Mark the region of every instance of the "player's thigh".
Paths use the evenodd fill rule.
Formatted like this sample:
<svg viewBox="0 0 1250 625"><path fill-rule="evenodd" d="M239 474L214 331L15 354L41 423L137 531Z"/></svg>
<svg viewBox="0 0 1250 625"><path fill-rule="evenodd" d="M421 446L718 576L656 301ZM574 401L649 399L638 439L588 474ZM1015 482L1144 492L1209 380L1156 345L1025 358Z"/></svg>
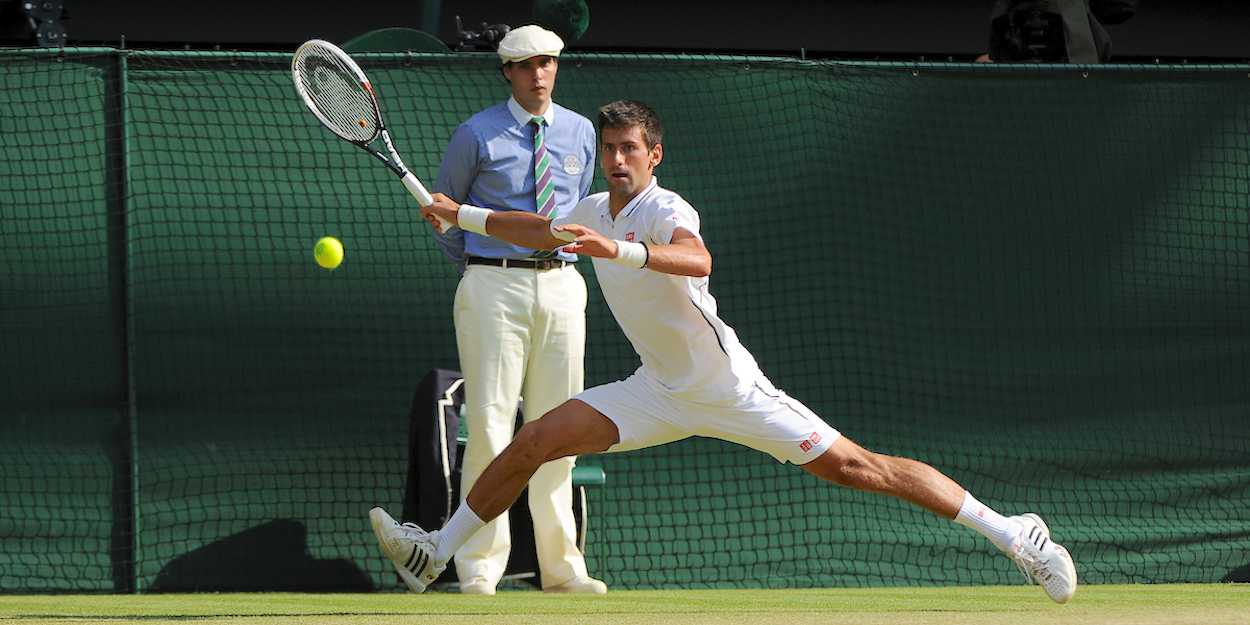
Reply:
<svg viewBox="0 0 1250 625"><path fill-rule="evenodd" d="M770 454L779 461L802 465L815 460L840 437L840 433L799 401L774 388L763 381L737 403L725 405L694 405L689 409L701 411L701 417L691 419L697 425L696 434L737 443Z"/></svg>
<svg viewBox="0 0 1250 625"><path fill-rule="evenodd" d="M623 380L591 388L577 395L575 399L586 403L615 424L620 438L608 451L613 452L641 449L688 438L691 434L687 416L679 411L658 387L638 374Z"/></svg>

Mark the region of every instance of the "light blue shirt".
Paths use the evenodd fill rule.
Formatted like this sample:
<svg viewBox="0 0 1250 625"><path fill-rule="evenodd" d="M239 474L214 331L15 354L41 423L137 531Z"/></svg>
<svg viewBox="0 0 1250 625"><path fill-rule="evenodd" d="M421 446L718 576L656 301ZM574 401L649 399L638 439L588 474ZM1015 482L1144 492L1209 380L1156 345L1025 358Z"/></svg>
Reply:
<svg viewBox="0 0 1250 625"><path fill-rule="evenodd" d="M450 140L433 186L433 191L445 194L456 202L497 210L519 210L537 213L533 164L534 127L530 123L533 116L522 108L512 97L473 116L458 127ZM593 124L586 117L552 102L543 116L547 123L544 139L549 155L556 199L555 217L571 210L588 192L593 181L596 146ZM515 259L531 258L535 251L453 227L447 233L434 233L438 243L462 273L468 256ZM560 252L557 258L575 262L577 255Z"/></svg>

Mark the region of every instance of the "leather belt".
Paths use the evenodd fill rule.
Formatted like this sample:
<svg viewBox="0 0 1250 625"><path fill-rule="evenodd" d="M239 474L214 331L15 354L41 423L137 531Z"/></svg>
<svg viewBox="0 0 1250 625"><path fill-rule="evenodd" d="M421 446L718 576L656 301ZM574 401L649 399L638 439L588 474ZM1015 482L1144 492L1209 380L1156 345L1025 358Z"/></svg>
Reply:
<svg viewBox="0 0 1250 625"><path fill-rule="evenodd" d="M507 268L518 268L536 270L542 270L559 269L571 264L567 261L556 259L508 259L473 257L467 257L466 265L483 265Z"/></svg>

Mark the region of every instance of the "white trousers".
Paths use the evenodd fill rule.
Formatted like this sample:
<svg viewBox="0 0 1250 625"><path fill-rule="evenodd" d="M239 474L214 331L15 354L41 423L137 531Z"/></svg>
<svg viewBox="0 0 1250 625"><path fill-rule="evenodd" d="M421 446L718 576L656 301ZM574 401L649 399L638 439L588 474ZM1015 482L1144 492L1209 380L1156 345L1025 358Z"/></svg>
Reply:
<svg viewBox="0 0 1250 625"><path fill-rule="evenodd" d="M537 270L470 265L462 277L455 296L455 322L461 370L464 376L465 408L468 436L462 466L462 501L486 467L512 439L519 398L523 398L524 420L533 421L583 390L584 370L586 284L575 268ZM583 555L577 547L572 502L571 472L575 459L571 457L543 464L529 482L529 502L534 527L538 562L544 587L561 584L587 573ZM480 578L496 585L504 573L512 545L507 511L474 535L454 556L460 581Z"/></svg>

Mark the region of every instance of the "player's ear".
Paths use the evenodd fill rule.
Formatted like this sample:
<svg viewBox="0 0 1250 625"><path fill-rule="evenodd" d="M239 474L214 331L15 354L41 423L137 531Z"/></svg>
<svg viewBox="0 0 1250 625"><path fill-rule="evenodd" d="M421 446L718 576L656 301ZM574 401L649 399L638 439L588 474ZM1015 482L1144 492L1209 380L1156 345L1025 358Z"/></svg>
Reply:
<svg viewBox="0 0 1250 625"><path fill-rule="evenodd" d="M657 166L662 161L663 155L663 151L662 144L657 143L651 148L650 161L650 167L653 168Z"/></svg>

